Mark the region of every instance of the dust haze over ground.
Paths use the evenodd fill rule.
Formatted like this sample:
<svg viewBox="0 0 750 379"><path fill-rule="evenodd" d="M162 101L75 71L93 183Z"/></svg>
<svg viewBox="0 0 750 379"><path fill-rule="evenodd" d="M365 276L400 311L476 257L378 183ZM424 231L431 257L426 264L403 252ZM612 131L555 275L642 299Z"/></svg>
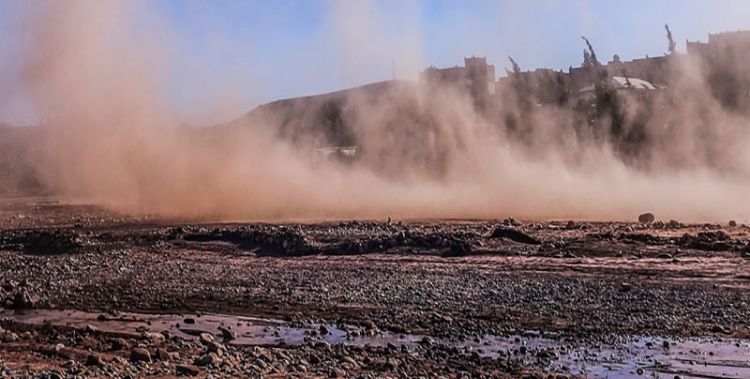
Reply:
<svg viewBox="0 0 750 379"><path fill-rule="evenodd" d="M325 145L326 137L313 129L293 136L300 144L278 136L278 114L239 118L239 114L215 115L232 124L211 128L192 129L179 126L185 119L169 100L169 73L183 61L195 59L174 48L183 37L148 10L150 2L100 1L30 2L23 26L30 36L25 52L24 81L47 125L35 166L44 182L67 197L104 204L121 211L218 220L338 219L347 218L523 218L630 219L644 211L654 211L660 218L690 221L748 220L750 207L744 199L750 187L750 158L747 114L722 106L708 90L701 64L686 59L673 63L673 82L645 119L636 121L643 105L626 103L621 110L625 132L613 132L613 121L603 117L597 129L581 127L579 116L568 106L525 109L516 93L490 111L480 108L467 94L448 88L430 88L413 84L386 87L377 98L358 99L354 93L345 110L347 141L363 147L361 158L352 164L313 159L310 146ZM372 35L366 21L348 18L350 2L332 2L331 9L342 48L352 65L391 46ZM393 46L411 66L420 67L419 36L408 29L406 42ZM638 136L634 142L618 138L637 128ZM509 115L521 121L512 129L504 116ZM358 9L353 16L360 17L368 11ZM210 91L231 95L231 89Z"/></svg>
<svg viewBox="0 0 750 379"><path fill-rule="evenodd" d="M465 58L464 67L436 69L423 56L433 36L419 34L420 2L398 2L398 18L383 10L383 2L328 1L323 30L292 60L312 77L328 59L343 90L273 101L252 109L244 104L248 90L265 93L295 76L285 68L290 49L273 61L238 58L252 52L215 17L199 18L205 34L187 32L159 8L168 1L30 1L14 3L11 46L0 49L0 117L21 103L3 83L25 90L40 119L37 126L0 128L0 377L252 377L517 378L750 377L750 209L744 196L750 188L750 155L747 151L750 92L750 32L710 34L707 43L688 43L683 54L673 43L683 37L657 25L667 56L603 64L598 35L574 36L584 50L582 66L563 71L525 70L523 56L510 57L508 75L497 80L485 58ZM366 75L372 66L390 66L397 59L395 81ZM174 2L200 16L223 2ZM276 75L248 73L247 65L274 66ZM6 71L8 56L19 67L17 80ZM644 62L654 66L630 77L623 67L636 70ZM336 44L335 53L318 57L325 44ZM420 73L420 81L405 80L404 72ZM0 2L0 34L6 27Z"/></svg>

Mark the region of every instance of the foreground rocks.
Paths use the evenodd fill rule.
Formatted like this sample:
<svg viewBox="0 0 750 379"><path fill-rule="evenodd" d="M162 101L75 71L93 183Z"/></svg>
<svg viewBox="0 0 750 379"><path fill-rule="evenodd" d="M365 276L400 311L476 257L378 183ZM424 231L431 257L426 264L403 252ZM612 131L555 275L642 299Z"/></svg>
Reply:
<svg viewBox="0 0 750 379"><path fill-rule="evenodd" d="M175 337L154 342L139 338L127 338L128 344L143 345L130 351L110 351L111 337L104 335L95 335L62 329L34 328L19 325L11 326L23 329L26 337L12 342L0 344L4 372L9 375L20 376L30 375L52 377L66 377L70 376L89 377L113 376L122 377L173 376L210 376L224 378L245 377L258 378L268 376L341 377L348 376L355 377L365 373L371 377L411 377L427 375L444 375L458 377L510 378L526 372L533 376L533 371L523 369L515 363L513 357L480 358L458 349L432 344L413 352L393 347L351 347L314 342L298 347L222 347L221 356L213 352L205 353L201 338L185 339ZM168 351L173 360L149 360L153 356L159 356L158 350ZM67 349L67 345L78 347Z"/></svg>
<svg viewBox="0 0 750 379"><path fill-rule="evenodd" d="M504 335L531 330L594 342L618 334L644 335L750 337L750 262L749 229L743 225L685 225L675 220L640 223L595 223L574 221L525 223L512 219L482 222L416 223L358 221L301 225L295 224L169 225L82 215L61 214L45 217L0 222L0 301L5 309L52 308L102 312L103 319L116 318L118 309L170 313L222 312L283 320L292 324L318 325L303 347L235 347L231 343L240 337L228 326L212 335L182 339L138 329L135 336L111 336L93 328L76 332L62 328L25 330L17 325L4 325L0 337L0 359L19 375L57 372L59 376L193 376L254 377L289 374L308 376L368 375L372 377L501 376L539 369L522 365L510 357L486 359L434 343L442 337L469 341L487 334ZM402 351L399 346L358 348L323 344L315 337L330 335L329 325L356 325L345 332L351 337L370 336L381 331L427 335L417 352ZM178 319L189 329L197 323L194 317Z"/></svg>

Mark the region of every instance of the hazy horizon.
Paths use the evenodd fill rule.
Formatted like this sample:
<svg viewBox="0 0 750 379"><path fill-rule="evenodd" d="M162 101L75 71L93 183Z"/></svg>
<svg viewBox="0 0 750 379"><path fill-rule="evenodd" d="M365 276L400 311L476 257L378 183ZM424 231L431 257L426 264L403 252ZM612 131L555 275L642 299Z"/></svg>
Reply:
<svg viewBox="0 0 750 379"><path fill-rule="evenodd" d="M750 28L750 21L743 17L750 4L743 1L639 1L623 3L614 1L548 1L530 2L508 1L413 1L284 1L239 3L160 0L139 3L138 18L143 25L157 24L169 49L167 53L181 58L171 60L164 88L183 121L199 125L225 121L233 115L237 117L257 106L274 100L325 93L391 79L394 63L397 79L416 80L420 70L429 66L446 67L462 65L464 56L486 56L502 77L510 55L526 70L544 67L562 71L580 65L584 46L579 36L585 35L592 41L601 60L607 62L616 53L624 60L663 55L667 49L664 24L670 24L679 51L684 51L685 40L705 41L710 33ZM18 1L5 0L0 4L0 122L15 124L36 124L42 118L21 78L24 52L28 50L30 41L26 26L35 11L49 0Z"/></svg>

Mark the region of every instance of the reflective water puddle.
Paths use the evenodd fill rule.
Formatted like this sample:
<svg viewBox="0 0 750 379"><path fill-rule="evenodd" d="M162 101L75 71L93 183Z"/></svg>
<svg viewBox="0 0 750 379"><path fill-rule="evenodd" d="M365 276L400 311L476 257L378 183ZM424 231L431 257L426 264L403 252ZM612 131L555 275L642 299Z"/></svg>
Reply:
<svg viewBox="0 0 750 379"><path fill-rule="evenodd" d="M592 344L568 341L564 339L545 337L539 333L527 332L522 335L502 336L486 336L480 339L462 340L435 339L435 343L457 347L467 352L489 357L508 357L534 367L541 367L551 371L597 378L630 378L638 376L664 378L674 378L676 374L684 378L750 378L750 340L703 338L679 339L634 336L617 338L606 344ZM168 332L172 335L188 338L206 332L221 338L223 329L231 331L235 338L224 342L231 344L268 346L287 345L300 345L308 341L324 341L331 344L343 344L361 346L385 346L389 344L404 346L417 355L424 336L411 334L404 335L382 332L364 336L360 327L312 324L296 327L282 321L239 316L214 314L190 315L126 313L109 314L64 310L29 310L20 312L0 309L0 318L26 324L40 325L45 324L83 328L90 325L102 331L138 335L144 332Z"/></svg>

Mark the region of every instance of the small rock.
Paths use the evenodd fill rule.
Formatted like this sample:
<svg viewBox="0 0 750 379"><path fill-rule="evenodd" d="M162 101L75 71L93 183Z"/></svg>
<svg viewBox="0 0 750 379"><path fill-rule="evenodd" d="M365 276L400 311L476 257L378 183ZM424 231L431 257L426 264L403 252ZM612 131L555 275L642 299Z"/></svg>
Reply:
<svg viewBox="0 0 750 379"><path fill-rule="evenodd" d="M728 333L728 332L725 327L724 327L721 325L714 325L711 330L714 333L720 333L724 334Z"/></svg>
<svg viewBox="0 0 750 379"><path fill-rule="evenodd" d="M34 298L25 290L21 290L15 293L12 305L14 309L24 309L33 308L36 302Z"/></svg>
<svg viewBox="0 0 750 379"><path fill-rule="evenodd" d="M320 333L321 335L325 335L330 334L330 330L329 329L326 325L322 324L321 324L319 328Z"/></svg>
<svg viewBox="0 0 750 379"><path fill-rule="evenodd" d="M162 348L158 348L155 353L155 358L161 361L169 361L172 359L171 358L170 354L166 350Z"/></svg>
<svg viewBox="0 0 750 379"><path fill-rule="evenodd" d="M199 340L201 344L206 345L210 342L213 342L214 340L214 336L208 333L201 333L199 336Z"/></svg>
<svg viewBox="0 0 750 379"><path fill-rule="evenodd" d="M199 375L200 371L198 368L190 365L177 365L176 368L176 375L181 376L195 376Z"/></svg>
<svg viewBox="0 0 750 379"><path fill-rule="evenodd" d="M735 227L737 226L737 222L734 220L730 220L728 224L731 227Z"/></svg>
<svg viewBox="0 0 750 379"><path fill-rule="evenodd" d="M194 361L194 365L195 365L200 367L218 363L219 359L219 358L216 354L212 353L208 353L198 358Z"/></svg>
<svg viewBox="0 0 750 379"><path fill-rule="evenodd" d="M231 330L222 326L219 326L218 329L221 333L222 338L225 340L232 340L236 339L236 337L235 333Z"/></svg>
<svg viewBox="0 0 750 379"><path fill-rule="evenodd" d="M378 329L376 325L373 321L368 319L368 320L363 321L362 324L366 329L371 330L376 330Z"/></svg>
<svg viewBox="0 0 750 379"><path fill-rule="evenodd" d="M151 362L151 356L149 352L149 351L143 348L136 348L132 350L130 360L133 362Z"/></svg>
<svg viewBox="0 0 750 379"><path fill-rule="evenodd" d="M1 335L0 334L0 339L5 343L10 343L18 341L19 338L18 335L12 332L8 331L3 331Z"/></svg>
<svg viewBox="0 0 750 379"><path fill-rule="evenodd" d="M130 344L124 339L122 338L116 338L111 341L111 350L116 351L120 350L124 350L130 348Z"/></svg>
<svg viewBox="0 0 750 379"><path fill-rule="evenodd" d="M149 341L152 344L158 345L163 343L166 339L166 337L161 333L160 333L143 332L143 337Z"/></svg>
<svg viewBox="0 0 750 379"><path fill-rule="evenodd" d="M221 355L221 351L225 350L225 347L221 344L214 341L213 341L206 343L207 350L208 352L215 353L218 355Z"/></svg>
<svg viewBox="0 0 750 379"><path fill-rule="evenodd" d="M104 363L99 355L93 354L91 354L87 356L85 363L86 366L96 366L101 367L105 364Z"/></svg>
<svg viewBox="0 0 750 379"><path fill-rule="evenodd" d="M61 343L57 343L54 347L54 349L55 353L59 354L64 348L65 350L65 345Z"/></svg>

